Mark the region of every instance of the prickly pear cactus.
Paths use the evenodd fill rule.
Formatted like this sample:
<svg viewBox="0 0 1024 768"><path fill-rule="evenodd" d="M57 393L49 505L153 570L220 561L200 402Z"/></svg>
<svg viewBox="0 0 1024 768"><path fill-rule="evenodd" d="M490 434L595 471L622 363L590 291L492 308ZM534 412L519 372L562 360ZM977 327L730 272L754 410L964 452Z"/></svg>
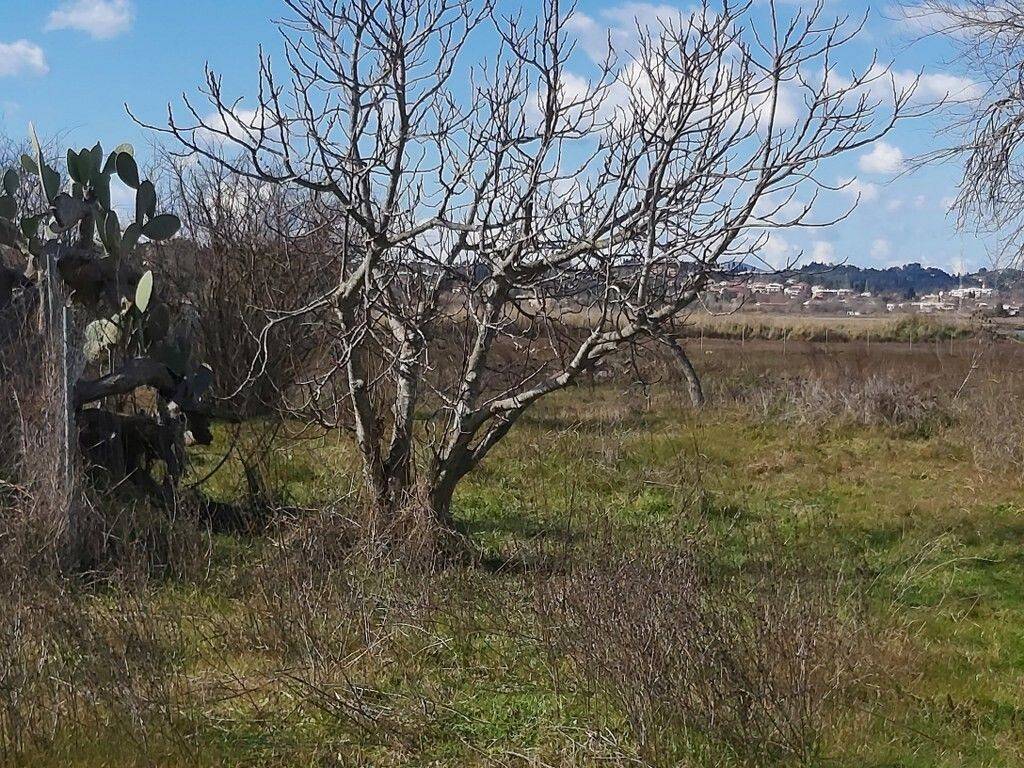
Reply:
<svg viewBox="0 0 1024 768"><path fill-rule="evenodd" d="M185 435L195 433L195 422L205 419L201 400L212 379L210 371L193 360L189 340L171 332L171 311L159 296L153 272L141 266L140 251L146 244L170 240L180 230L180 220L172 214L159 213L155 184L142 178L132 147L124 143L107 155L100 144L76 151L68 149L63 173L49 164L34 131L30 129L32 152L21 157L20 167L0 172L0 245L19 252L25 263L23 273L0 282L0 286L26 285L39 294L44 326L49 334L62 334L65 348L68 344L67 307L72 306L87 319L65 361L82 360L68 383L68 420L80 433L78 443L87 462L104 468L113 486L127 481L143 491L171 497L183 469ZM120 407L133 392L144 387L156 392L156 403L150 414L122 413ZM133 210L119 213L112 204L111 186L115 179L134 192ZM155 460L164 463L163 484L156 483L148 469ZM129 446L145 445L152 456L127 456Z"/></svg>

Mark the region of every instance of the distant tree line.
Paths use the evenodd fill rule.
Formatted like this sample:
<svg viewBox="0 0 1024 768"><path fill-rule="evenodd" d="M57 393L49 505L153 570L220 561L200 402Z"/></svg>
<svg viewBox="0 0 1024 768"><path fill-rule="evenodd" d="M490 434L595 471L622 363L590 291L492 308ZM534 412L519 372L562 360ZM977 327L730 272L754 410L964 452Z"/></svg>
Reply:
<svg viewBox="0 0 1024 768"><path fill-rule="evenodd" d="M832 265L817 262L787 272L787 277L834 289L845 288L860 292L866 291L876 294L896 295L907 299L926 294L961 286L979 286L984 284L990 287L1011 288L1021 283L1022 274L1016 270L987 271L983 269L973 275L957 276L935 267L925 267L916 262L882 269L860 267L848 264Z"/></svg>

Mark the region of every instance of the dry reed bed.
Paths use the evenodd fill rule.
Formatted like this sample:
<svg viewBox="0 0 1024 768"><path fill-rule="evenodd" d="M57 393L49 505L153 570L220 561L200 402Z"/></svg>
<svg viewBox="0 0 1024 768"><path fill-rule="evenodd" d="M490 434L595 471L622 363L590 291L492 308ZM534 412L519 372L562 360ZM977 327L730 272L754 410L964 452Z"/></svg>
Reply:
<svg viewBox="0 0 1024 768"><path fill-rule="evenodd" d="M843 430L852 427L882 427L904 437L926 437L944 430L973 452L977 466L1024 473L1024 379L1018 374L1024 364L1024 344L988 339L960 339L917 344L852 342L834 344L795 342L782 347L778 342L753 341L739 347L733 341L709 340L701 347L689 342L713 403L724 407L739 406L755 420L779 422L812 430ZM664 371L658 379L669 380L672 372Z"/></svg>
<svg viewBox="0 0 1024 768"><path fill-rule="evenodd" d="M955 316L939 318L913 314L887 314L876 316L851 317L742 311L718 315L697 312L689 316L683 332L690 337L720 338L733 340L756 339L772 341L847 342L851 341L894 342L925 342L973 337L980 332L979 324L966 317Z"/></svg>

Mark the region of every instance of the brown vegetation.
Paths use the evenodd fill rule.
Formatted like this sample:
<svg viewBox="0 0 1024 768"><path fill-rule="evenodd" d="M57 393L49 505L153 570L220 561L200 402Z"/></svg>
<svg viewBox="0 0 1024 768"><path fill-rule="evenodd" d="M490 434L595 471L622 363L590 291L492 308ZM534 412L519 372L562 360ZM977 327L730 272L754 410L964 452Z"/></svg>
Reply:
<svg viewBox="0 0 1024 768"><path fill-rule="evenodd" d="M739 567L723 558L723 539L711 527L719 515L698 467L679 467L676 522L656 531L574 510L553 529L540 528L507 548L439 560L430 524L382 534L379 547L364 531L367 520L354 498L321 510L277 509L255 538L219 539L204 531L198 511L183 503L170 522L159 509L97 506L96 553L89 573L69 574L47 560L45 544L32 534L27 493L9 499L0 540L4 590L0 666L0 747L7 762L40 764L74 754L81 765L112 759L186 765L327 762L344 750L398 764L493 737L462 719L467 695L482 696L480 686L513 686L521 706L542 707L536 727L570 721L530 742L550 764L678 764L818 764L842 750L863 748L865 711L899 711L900 687L918 664L912 642L889 612L871 608L871 585L826 563L762 556L785 545L744 545L763 554ZM907 442L940 432L961 435L988 471L1020 458L1020 431L1013 447L1001 441L1016 428L997 401L1024 355L1016 345L987 346L975 340L927 345L840 344L736 342L710 341L691 351L708 377L710 414L742 410L754 429L777 423L814 435L873 429ZM656 403L672 397L675 368L668 353L637 368L624 358L611 371L614 383L582 386L575 418L568 404L564 424L591 423L596 431L584 442L618 445L645 400L629 378L637 372ZM632 392L617 408L584 404L610 385ZM283 495L269 472L267 497ZM487 711L480 723L501 723L501 716ZM496 735L495 748L521 736ZM636 482L663 482L642 470ZM621 449L611 463L634 460ZM971 373L979 354L987 367Z"/></svg>

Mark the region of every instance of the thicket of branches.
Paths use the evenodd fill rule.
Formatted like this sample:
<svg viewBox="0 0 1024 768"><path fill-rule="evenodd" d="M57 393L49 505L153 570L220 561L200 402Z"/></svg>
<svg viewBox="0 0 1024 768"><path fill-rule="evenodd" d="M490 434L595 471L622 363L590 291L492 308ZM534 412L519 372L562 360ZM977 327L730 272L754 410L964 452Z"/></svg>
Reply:
<svg viewBox="0 0 1024 768"><path fill-rule="evenodd" d="M1024 194L1021 182L1024 177L1024 4L1015 0L926 0L921 3L904 5L902 14L924 37L937 36L951 43L957 54L953 64L967 79L960 93L949 94L956 108L948 122L946 135L949 145L928 155L925 160L953 160L964 164L954 209L961 227L987 230L1002 236L1005 257L1019 262L1024 234Z"/></svg>
<svg viewBox="0 0 1024 768"><path fill-rule="evenodd" d="M902 89L872 62L859 73L837 72L835 58L859 25L827 18L820 4L757 25L747 6L705 6L653 28L640 28L635 50L608 53L586 79L576 75L571 10L551 0L533 14L501 15L488 0L335 3L322 0L287 0L290 16L280 24L287 60L282 69L261 58L258 103L246 111L209 71L201 104L188 99L159 130L175 141L186 165L177 185L187 190L197 174L245 181L240 209L268 211L284 245L262 269L292 278L299 290L262 292L265 322L248 327L255 353L239 392L288 359L302 386L301 411L318 424L351 430L359 449L370 506L390 518L410 505L448 521L454 489L538 399L578 382L613 356L651 343L675 345L675 331L710 277L759 251L771 229L828 223L814 217L822 163L871 143L911 113L912 86ZM308 329L316 349L281 350L278 333L287 325ZM471 61L478 40L492 40L490 56Z"/></svg>

